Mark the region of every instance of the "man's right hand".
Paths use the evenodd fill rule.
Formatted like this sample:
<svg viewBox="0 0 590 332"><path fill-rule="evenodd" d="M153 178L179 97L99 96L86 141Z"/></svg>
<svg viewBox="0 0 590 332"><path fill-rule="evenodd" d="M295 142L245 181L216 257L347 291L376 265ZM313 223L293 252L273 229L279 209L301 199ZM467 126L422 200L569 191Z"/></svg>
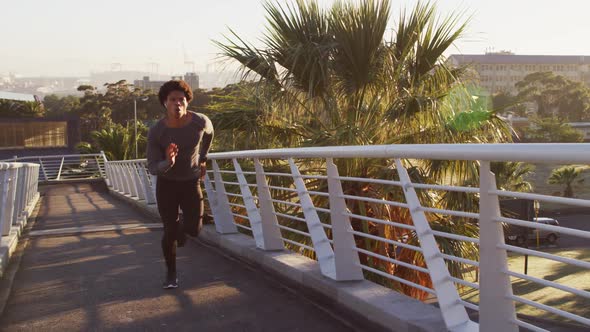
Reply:
<svg viewBox="0 0 590 332"><path fill-rule="evenodd" d="M178 154L178 148L176 144L174 143L170 143L166 149L166 160L168 160L171 164L172 167L175 163L175 159Z"/></svg>

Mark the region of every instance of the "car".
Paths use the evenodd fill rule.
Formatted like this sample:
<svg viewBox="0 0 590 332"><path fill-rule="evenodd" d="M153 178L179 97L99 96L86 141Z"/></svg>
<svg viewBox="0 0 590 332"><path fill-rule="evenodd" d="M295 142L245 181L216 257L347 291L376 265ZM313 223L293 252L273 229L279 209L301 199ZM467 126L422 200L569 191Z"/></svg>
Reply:
<svg viewBox="0 0 590 332"><path fill-rule="evenodd" d="M531 227L508 227L505 231L506 236L506 240L513 242L520 246L524 245L529 241L536 241L537 237L537 231L539 234L539 238L541 241L545 241L550 244L555 244L560 236L558 232L535 228L532 224ZM541 224L556 226L559 226L559 223L556 219L547 217L537 217L539 218L534 218L532 222L537 222Z"/></svg>

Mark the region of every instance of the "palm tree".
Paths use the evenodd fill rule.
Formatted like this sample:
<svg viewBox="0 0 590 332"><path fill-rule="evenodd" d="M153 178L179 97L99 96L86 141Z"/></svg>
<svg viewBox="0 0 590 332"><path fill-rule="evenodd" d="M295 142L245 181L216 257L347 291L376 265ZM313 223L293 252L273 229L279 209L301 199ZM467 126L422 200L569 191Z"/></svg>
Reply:
<svg viewBox="0 0 590 332"><path fill-rule="evenodd" d="M554 169L548 179L548 184L556 184L565 185L563 196L566 197L574 197L573 186L574 182L580 183L585 182L583 178L579 178L582 172L588 169L588 166L582 166L571 165L567 166L564 166Z"/></svg>
<svg viewBox="0 0 590 332"><path fill-rule="evenodd" d="M283 128L296 128L280 139L296 146L324 146L426 143L478 143L510 141L510 131L506 124L471 95L462 82L463 68L450 68L445 64L443 54L461 35L466 26L456 14L439 20L433 4L418 4L410 11L402 12L396 31L390 41L384 39L390 15L389 0L378 1L366 0L355 3L336 2L329 10L322 9L316 1L297 0L289 5L265 2L268 26L262 48L253 47L232 31L226 42L216 42L227 57L241 63L244 77L257 77L259 85L248 98L257 100L248 116L259 121L237 121L233 131L256 133L261 136L257 141L278 143L273 130L259 130L270 126L264 119L280 119ZM476 183L478 168L475 163L450 161L407 161L413 179L433 183L449 182L455 184ZM392 160L373 159L337 159L340 173L347 176L396 178ZM407 211L359 201L349 201L349 208L354 214L368 215L410 224L412 219ZM403 193L385 186L354 183L343 183L346 194L404 201ZM417 242L415 234L405 234L398 230L359 220L353 220L353 227L394 239L409 235L409 241ZM474 257L478 250L462 242L439 238L439 246L448 254ZM445 206L463 204L457 197L438 193L420 192L423 203L432 206ZM455 226L456 220L447 216L430 214L432 224L445 229L455 228L472 235L477 229L473 223L467 223L463 228ZM362 262L392 273L405 274L403 268L362 255ZM384 244L358 239L358 245L388 255L392 254ZM398 254L405 260L417 265L424 265L422 256L405 249ZM302 164L303 170L321 168L321 160ZM430 281L427 276L416 275L412 280L428 285ZM460 266L452 266L455 275L460 276ZM416 297L424 297L420 292L407 291ZM325 206L322 198L317 198L316 205ZM327 184L318 180L315 184L321 188Z"/></svg>
<svg viewBox="0 0 590 332"><path fill-rule="evenodd" d="M132 131L129 126L125 127L119 124L115 124L104 129L92 132L92 137L97 147L104 152L108 160L124 160L129 159L132 154L133 140L133 136Z"/></svg>
<svg viewBox="0 0 590 332"><path fill-rule="evenodd" d="M532 189L532 184L525 179L532 174L534 170L534 165L521 162L495 162L491 164L491 170L495 175L497 188L503 190L521 192L530 192Z"/></svg>

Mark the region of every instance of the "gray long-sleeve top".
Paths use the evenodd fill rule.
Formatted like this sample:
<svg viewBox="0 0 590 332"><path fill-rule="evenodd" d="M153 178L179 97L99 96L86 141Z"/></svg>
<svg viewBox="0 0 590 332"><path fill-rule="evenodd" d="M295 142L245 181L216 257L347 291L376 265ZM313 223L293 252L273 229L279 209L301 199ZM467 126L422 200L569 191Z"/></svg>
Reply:
<svg viewBox="0 0 590 332"><path fill-rule="evenodd" d="M190 123L180 128L171 128L166 126L164 119L160 120L149 130L148 137L147 159L148 163L148 169L151 174L158 175L170 180L181 181L195 179L200 177L200 163L207 160L207 155L210 148L213 136L213 126L209 118L202 113L189 112L192 118ZM173 166L166 159L165 153L166 149L170 143L175 143L178 147L179 151Z"/></svg>

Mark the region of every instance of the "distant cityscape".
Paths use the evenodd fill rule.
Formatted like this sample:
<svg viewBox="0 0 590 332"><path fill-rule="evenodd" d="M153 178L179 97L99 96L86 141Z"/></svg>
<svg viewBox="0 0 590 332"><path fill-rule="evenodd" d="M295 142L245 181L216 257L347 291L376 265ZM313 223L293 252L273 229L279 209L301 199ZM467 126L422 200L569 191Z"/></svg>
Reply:
<svg viewBox="0 0 590 332"><path fill-rule="evenodd" d="M484 54L454 54L448 57L448 63L454 66L467 66L468 70L472 73L471 77L477 82L483 93L491 95L502 92L514 95L517 93L515 84L531 73L549 71L574 81L583 82L590 87L590 56L544 55L518 55L508 51L488 52ZM80 95L76 88L81 85L92 85L101 90L105 83L114 83L123 79L139 88L156 90L166 81L172 79L184 79L195 89L199 88L207 90L217 87L221 88L227 85L239 81L239 76L234 72L230 70L223 72L208 71L200 72L189 71L181 75L165 75L152 72L123 70L119 67L107 71L90 73L90 75L81 77L66 77L52 76L24 77L14 74L6 74L0 73L0 91L6 92L30 94L42 98L48 94L65 95Z"/></svg>
<svg viewBox="0 0 590 332"><path fill-rule="evenodd" d="M91 85L97 87L100 91L106 83L113 83L124 80L142 89L148 89L157 90L162 83L168 80L181 78L185 80L195 89L199 88L207 90L217 87L222 87L240 80L233 72L188 72L181 75L167 75L138 71L134 71L112 70L114 71L95 72L83 77L68 77L50 76L24 77L14 74L6 74L0 73L0 91L35 95L41 98L49 94L64 95L82 95L77 89L79 85Z"/></svg>

